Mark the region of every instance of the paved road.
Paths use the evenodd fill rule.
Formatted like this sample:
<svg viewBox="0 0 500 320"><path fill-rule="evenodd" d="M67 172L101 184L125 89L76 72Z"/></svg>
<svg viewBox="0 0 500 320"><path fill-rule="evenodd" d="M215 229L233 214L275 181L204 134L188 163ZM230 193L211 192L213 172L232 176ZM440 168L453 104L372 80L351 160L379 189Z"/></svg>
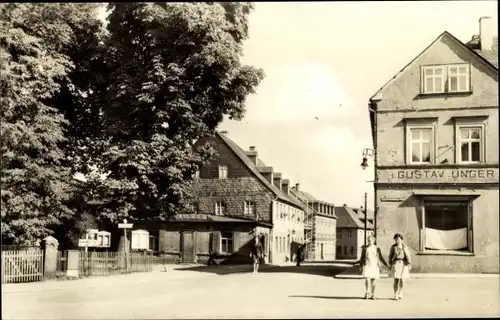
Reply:
<svg viewBox="0 0 500 320"><path fill-rule="evenodd" d="M243 273L248 267L222 272L214 272L214 267L204 272L185 270L95 278L72 281L52 281L41 283L10 285L4 285L2 297L2 319L144 319L177 318L320 318L415 317L496 317L500 316L500 286L498 278L422 279L408 279L404 300L392 301L391 279L381 279L377 290L379 301L366 301L361 299L364 293L364 281L356 279L335 279L328 274L327 267L307 266L298 273L294 267L265 270L260 274Z"/></svg>

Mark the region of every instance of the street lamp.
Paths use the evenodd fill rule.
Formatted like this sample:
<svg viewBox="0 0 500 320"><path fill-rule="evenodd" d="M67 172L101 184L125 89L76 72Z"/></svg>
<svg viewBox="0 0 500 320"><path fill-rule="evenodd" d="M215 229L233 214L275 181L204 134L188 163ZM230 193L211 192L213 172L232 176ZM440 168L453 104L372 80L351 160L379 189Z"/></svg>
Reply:
<svg viewBox="0 0 500 320"><path fill-rule="evenodd" d="M363 157L361 165L362 169L364 170L369 166L368 161L368 156L373 157L375 157L375 150L373 149L365 148L363 151Z"/></svg>
<svg viewBox="0 0 500 320"><path fill-rule="evenodd" d="M361 165L362 169L364 170L369 166L368 161L368 156L374 158L375 164L374 168L375 166L376 168L376 160L375 156L376 154L376 150L374 149L369 148L365 148L362 155L363 157ZM374 235L376 238L377 230L377 215L376 194L376 186L375 189L375 198L374 219ZM367 214L366 197L366 193L365 195L365 223L366 225ZM376 172L375 175L375 180L372 182L377 182ZM365 240L366 238L366 229L365 231Z"/></svg>

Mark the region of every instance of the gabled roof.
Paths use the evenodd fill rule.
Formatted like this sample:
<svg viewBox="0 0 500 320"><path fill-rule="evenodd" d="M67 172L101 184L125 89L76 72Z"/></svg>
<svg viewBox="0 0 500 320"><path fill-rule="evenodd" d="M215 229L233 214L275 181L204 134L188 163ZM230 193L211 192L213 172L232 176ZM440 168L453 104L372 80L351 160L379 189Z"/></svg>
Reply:
<svg viewBox="0 0 500 320"><path fill-rule="evenodd" d="M440 35L428 46L419 54L413 59L395 75L370 98L370 100L379 100L378 96L404 72L408 67L412 65L415 60L416 60L425 52L435 43L444 37L446 37L456 44L458 46L471 53L475 57L482 61L486 65L498 72L498 64L493 64L494 58L489 60L481 54L470 48L465 44L450 33L445 31ZM488 56L490 54L485 54ZM498 61L498 57L496 60Z"/></svg>
<svg viewBox="0 0 500 320"><path fill-rule="evenodd" d="M364 222L360 220L358 216L351 207L344 206L335 207L335 212L338 218L337 221L337 228L353 228L364 229ZM373 229L373 225L367 220L367 229Z"/></svg>
<svg viewBox="0 0 500 320"><path fill-rule="evenodd" d="M223 134L217 131L216 134L233 152L243 163L261 183L269 189L280 200L288 203L297 207L301 209L303 208L301 204L287 195L273 184L266 179L260 173L257 166L250 160L243 149L242 149L233 141Z"/></svg>
<svg viewBox="0 0 500 320"><path fill-rule="evenodd" d="M297 190L292 188L289 193L298 199L298 200L302 202L304 206L308 206L308 202L323 202L316 199L311 195L308 193L301 190ZM312 212L314 214L336 219L337 217L334 211L333 215L324 214L319 212L310 206L309 207L309 208Z"/></svg>

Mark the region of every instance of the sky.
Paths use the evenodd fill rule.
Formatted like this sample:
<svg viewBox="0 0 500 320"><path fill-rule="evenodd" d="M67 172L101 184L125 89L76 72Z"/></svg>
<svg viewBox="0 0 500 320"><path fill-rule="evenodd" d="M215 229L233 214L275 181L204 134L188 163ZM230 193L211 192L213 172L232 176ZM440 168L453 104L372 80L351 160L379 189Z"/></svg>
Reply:
<svg viewBox="0 0 500 320"><path fill-rule="evenodd" d="M371 96L442 33L446 30L465 43L479 32L479 17L491 15L497 25L497 1L452 1L370 2L354 1L345 2L257 2L249 20L249 39L245 42L243 62L263 69L266 75L254 95L247 97L245 118L240 121L224 120L219 129L228 131L228 136L244 149L255 145L259 157L267 166L271 166L293 185L298 182L301 189L310 193L316 198L340 206L344 204L354 207L364 206L364 192L368 193L368 208L373 208L373 159L369 159L370 166L366 171L360 168L363 148L373 148L367 104Z"/></svg>
<svg viewBox="0 0 500 320"><path fill-rule="evenodd" d="M247 98L247 113L242 121L225 120L220 127L228 132L228 136L244 149L255 146L259 156L267 166L271 166L292 184L299 182L301 189L308 192L318 199L340 205L346 204L355 207L364 206L364 193L368 192L368 208L373 208L373 159L369 159L370 166L366 171L360 168L363 148L373 148L368 111L368 101L372 95L443 32L447 31L464 42L479 32L479 17L492 16L497 26L497 1L349 2L323 2L255 3L255 10L250 14L249 37L245 44L243 62L264 69L266 76L253 95Z"/></svg>

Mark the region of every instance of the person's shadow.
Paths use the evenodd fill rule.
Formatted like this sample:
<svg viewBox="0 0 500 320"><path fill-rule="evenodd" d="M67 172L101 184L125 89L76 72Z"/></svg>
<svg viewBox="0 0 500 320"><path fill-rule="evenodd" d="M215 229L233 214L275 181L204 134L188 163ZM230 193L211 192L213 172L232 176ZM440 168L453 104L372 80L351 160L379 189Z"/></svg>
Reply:
<svg viewBox="0 0 500 320"><path fill-rule="evenodd" d="M289 295L289 297L294 298L313 298L320 299L349 300L367 300L362 296L327 296L307 295ZM377 300L393 300L390 298L386 298L382 297L382 298L377 297L376 301Z"/></svg>

